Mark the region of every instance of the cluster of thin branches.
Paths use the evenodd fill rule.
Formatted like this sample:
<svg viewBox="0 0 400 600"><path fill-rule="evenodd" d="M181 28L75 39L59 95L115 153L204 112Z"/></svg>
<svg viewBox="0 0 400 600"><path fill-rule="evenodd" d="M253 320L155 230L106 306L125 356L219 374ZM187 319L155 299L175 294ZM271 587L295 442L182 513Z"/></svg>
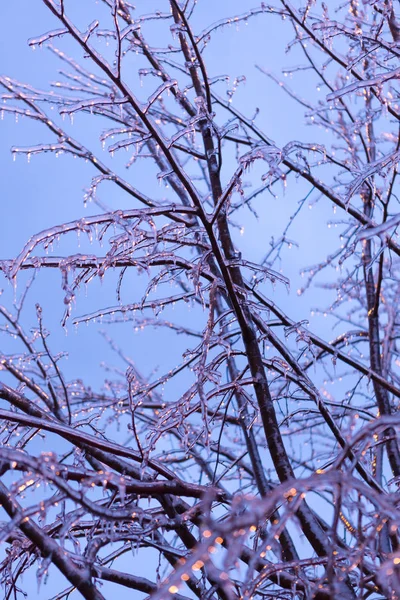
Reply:
<svg viewBox="0 0 400 600"><path fill-rule="evenodd" d="M162 10L149 14L123 0L105 0L93 6L93 21L84 29L73 22L67 0L41 0L57 22L56 29L28 42L32 48L47 46L62 63L58 81L45 91L2 75L2 115L38 122L48 143L12 148L14 158L44 154L71 155L88 163L94 176L84 198L91 213L75 221L55 225L30 237L17 257L4 257L0 264L3 279L15 287L15 304L2 306L0 487L2 558L0 573L5 599L24 596L23 574L34 571L43 587L49 569L59 569L59 600L76 590L86 599L104 599L117 586L135 591L133 597L223 599L400 598L399 494L400 463L398 401L400 397L398 324L399 270L397 167L400 156L400 107L399 88L400 25L393 0L334 3L275 1L213 23L213 13L208 0L171 0L159 3ZM310 130L306 141L287 140L276 145L257 123L268 108L268 94L240 112L234 95L243 78L210 77L210 44L223 27L261 20L267 33L283 18L292 40L286 49L295 55L296 67L271 73L260 63L265 83L303 109ZM42 307L35 303L35 291L48 270L60 270L65 307L61 325L102 322L104 339L119 359L119 368L102 382L66 378L62 348L55 352ZM303 284L296 295L308 297L322 284L327 303L318 309L341 332L331 341L298 318L283 309L279 300L289 285L287 250L297 243L288 236L295 221L306 227L305 207L334 207L335 249L328 249L323 260L302 270ZM263 207L286 188L287 201L296 182L307 191L278 237L274 236L265 254L265 240L259 240L259 261L250 260L239 234L247 213L265 221ZM163 329L180 358L176 366L145 376L136 365L135 348L127 355L114 339L111 326L122 323L129 339L133 330L153 330L154 345ZM78 310L80 291L118 272L115 301L83 315ZM75 234L92 243L91 251L55 254L52 246ZM74 116L100 133L84 145L72 123ZM110 209L100 198L118 194L130 208ZM199 31L195 15L208 10L211 26ZM37 321L28 323L25 314L33 302ZM159 46L151 43L153 27L158 31Z"/></svg>

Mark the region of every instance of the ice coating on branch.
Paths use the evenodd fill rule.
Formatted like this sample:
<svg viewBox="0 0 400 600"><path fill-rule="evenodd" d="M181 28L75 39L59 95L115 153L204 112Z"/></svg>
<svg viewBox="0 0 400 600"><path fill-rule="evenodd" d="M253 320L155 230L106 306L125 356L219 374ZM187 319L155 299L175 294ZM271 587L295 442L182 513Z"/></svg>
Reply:
<svg viewBox="0 0 400 600"><path fill-rule="evenodd" d="M374 86L381 86L385 83L394 79L400 79L400 68L396 69L379 75L373 78L369 79L362 79L340 89L333 92L326 97L327 101L330 102L338 99L345 95L364 89Z"/></svg>
<svg viewBox="0 0 400 600"><path fill-rule="evenodd" d="M245 171L256 161L260 159L266 161L270 165L272 169L278 166L281 160L282 156L282 151L275 146L264 144L257 145L249 152L240 157L240 163Z"/></svg>
<svg viewBox="0 0 400 600"><path fill-rule="evenodd" d="M64 28L60 29L57 29L44 34L38 37L29 39L28 41L28 45L34 48L37 46L41 47L43 43L44 43L50 40L50 39L60 37L68 33L68 29Z"/></svg>

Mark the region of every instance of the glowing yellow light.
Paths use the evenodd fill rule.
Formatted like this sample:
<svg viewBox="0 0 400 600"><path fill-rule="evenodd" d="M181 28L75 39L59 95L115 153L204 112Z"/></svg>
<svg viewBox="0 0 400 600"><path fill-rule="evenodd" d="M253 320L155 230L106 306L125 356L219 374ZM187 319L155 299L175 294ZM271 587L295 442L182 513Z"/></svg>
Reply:
<svg viewBox="0 0 400 600"><path fill-rule="evenodd" d="M194 571L197 571L201 569L204 565L203 561L199 560L197 561L196 561L192 567L193 572Z"/></svg>

